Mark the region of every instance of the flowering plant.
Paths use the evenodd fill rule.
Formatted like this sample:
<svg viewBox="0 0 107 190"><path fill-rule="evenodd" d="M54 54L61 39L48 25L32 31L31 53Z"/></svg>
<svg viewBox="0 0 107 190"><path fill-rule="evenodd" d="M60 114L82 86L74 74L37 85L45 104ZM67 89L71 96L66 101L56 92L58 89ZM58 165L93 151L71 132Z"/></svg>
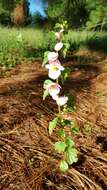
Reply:
<svg viewBox="0 0 107 190"><path fill-rule="evenodd" d="M62 66L60 61L59 58L59 51L64 47L64 43L61 40L62 35L64 31L66 24L66 22L62 23L64 24L58 24L55 26L59 28L59 31L55 32L55 35L57 42L54 48L54 51L50 52L48 51L44 53L44 58L43 65L45 65L45 68L48 69L48 75L50 79L45 80L43 88L44 88L43 101L49 95L51 96L54 101L56 101L56 103L58 107L58 113L53 120L49 122L49 126L48 131L49 129L49 134L51 135L53 131L56 127L58 125L60 125L60 129L58 133L60 140L58 141L54 144L54 148L57 152L62 154L62 158L60 162L60 170L63 172L67 171L70 165L78 161L77 155L78 153L75 147L73 146L75 145L73 140L68 137L67 136L65 132L65 126L70 125L71 125L71 121L63 119L63 111L62 113L63 106L65 106L66 105L68 101L68 97L64 95L65 96L60 96L61 87L59 83L59 78L65 73L66 69Z"/></svg>

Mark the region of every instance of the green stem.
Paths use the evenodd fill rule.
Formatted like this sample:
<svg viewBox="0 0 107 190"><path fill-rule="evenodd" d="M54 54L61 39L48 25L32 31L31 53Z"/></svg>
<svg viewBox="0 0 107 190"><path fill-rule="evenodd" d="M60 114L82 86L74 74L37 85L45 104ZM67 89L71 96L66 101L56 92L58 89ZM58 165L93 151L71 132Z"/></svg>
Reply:
<svg viewBox="0 0 107 190"><path fill-rule="evenodd" d="M59 104L58 106L59 118L61 120L62 120L61 115L61 108ZM59 81L57 77L56 82L58 85L59 83Z"/></svg>
<svg viewBox="0 0 107 190"><path fill-rule="evenodd" d="M59 116L61 116L61 108L58 104L58 108Z"/></svg>
<svg viewBox="0 0 107 190"><path fill-rule="evenodd" d="M57 77L56 82L58 85L59 83L59 81Z"/></svg>

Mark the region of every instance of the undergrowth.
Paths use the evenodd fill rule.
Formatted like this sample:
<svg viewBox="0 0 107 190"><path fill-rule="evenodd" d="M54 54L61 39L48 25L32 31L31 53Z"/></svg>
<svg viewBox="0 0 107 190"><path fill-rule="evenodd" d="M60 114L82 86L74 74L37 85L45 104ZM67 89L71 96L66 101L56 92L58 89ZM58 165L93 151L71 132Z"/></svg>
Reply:
<svg viewBox="0 0 107 190"><path fill-rule="evenodd" d="M50 32L45 30L41 30L28 28L25 29L7 28L0 27L0 66L7 69L12 67L21 62L22 59L27 59L34 60L34 59L43 57L44 51L48 50L51 51L55 45L55 41L54 32ZM107 34L103 32L82 31L75 31L69 30L68 34L63 35L63 42L68 43L68 41L70 45L69 47L69 51L78 50L85 47L86 48L95 49L103 52L107 52Z"/></svg>

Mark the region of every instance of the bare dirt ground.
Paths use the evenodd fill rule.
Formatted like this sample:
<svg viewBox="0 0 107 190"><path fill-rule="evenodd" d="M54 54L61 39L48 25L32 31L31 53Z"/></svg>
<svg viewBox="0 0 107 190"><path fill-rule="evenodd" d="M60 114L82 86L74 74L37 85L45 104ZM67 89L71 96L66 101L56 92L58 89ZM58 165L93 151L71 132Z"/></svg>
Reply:
<svg viewBox="0 0 107 190"><path fill-rule="evenodd" d="M7 72L5 77L0 77L0 190L107 190L107 112L107 56L99 53L85 51L87 52L80 52L77 54L72 55L65 61L64 65L73 68L68 80L64 83L63 89L76 97L76 111L72 113L68 113L65 117L70 119L75 118L77 121L79 128L79 134L71 137L73 138L80 153L78 162L70 167L70 170L66 173L61 174L58 169L58 161L60 157L53 149L53 144L57 138L56 132L53 133L53 136L49 136L47 128L48 128L48 123L53 117L53 115L57 108L54 102L49 98L45 101L42 100L43 88L43 82L47 77L47 71L41 67L41 62L35 62L31 64L25 63L18 65L10 71ZM91 128L86 128L88 122L90 127Z"/></svg>

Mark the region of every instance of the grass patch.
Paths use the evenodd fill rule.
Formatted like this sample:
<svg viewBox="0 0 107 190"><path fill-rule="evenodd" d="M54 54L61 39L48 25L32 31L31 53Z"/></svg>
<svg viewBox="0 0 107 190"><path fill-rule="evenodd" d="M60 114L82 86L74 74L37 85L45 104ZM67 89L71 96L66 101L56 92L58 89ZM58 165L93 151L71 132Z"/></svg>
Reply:
<svg viewBox="0 0 107 190"><path fill-rule="evenodd" d="M75 31L69 30L68 34L66 35L65 36L65 40L70 43L70 50L77 50L83 48L88 48L93 50L97 50L102 52L107 53L107 34L106 32L102 32L86 31L87 30L81 31Z"/></svg>
<svg viewBox="0 0 107 190"><path fill-rule="evenodd" d="M23 59L34 59L39 57L41 58L43 57L43 53L48 50L52 51L54 47L55 43L55 37L53 32L48 32L45 30L34 29L28 28L19 29L19 30L15 28L6 28L0 27L0 66L7 67L5 68L10 68L18 63ZM82 48L87 48L107 53L107 33L101 32L81 31L75 31L69 30L68 33L63 36L63 41L65 42L69 42L70 46L69 51L78 50Z"/></svg>

